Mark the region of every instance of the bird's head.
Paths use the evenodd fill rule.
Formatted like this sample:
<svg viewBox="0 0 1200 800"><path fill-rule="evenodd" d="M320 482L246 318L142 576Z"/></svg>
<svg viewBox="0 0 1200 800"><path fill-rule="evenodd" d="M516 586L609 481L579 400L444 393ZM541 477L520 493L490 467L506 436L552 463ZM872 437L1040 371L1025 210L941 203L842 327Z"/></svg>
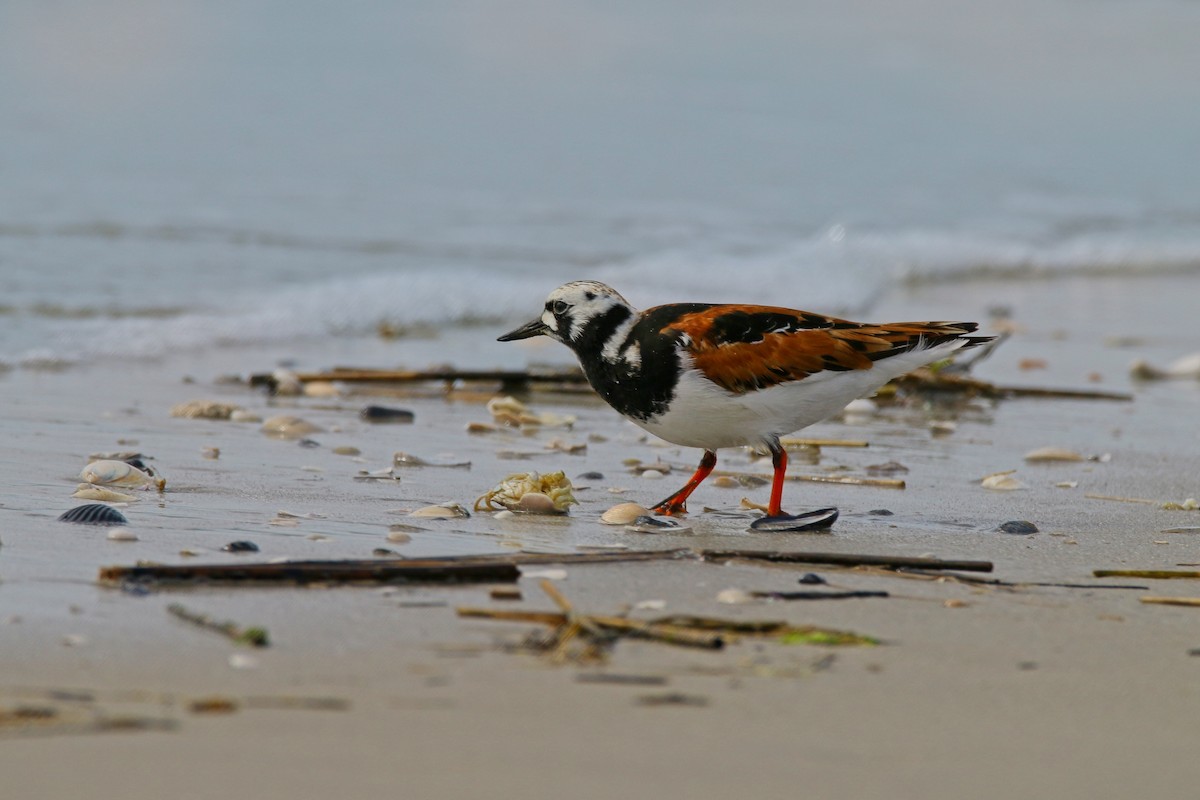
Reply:
<svg viewBox="0 0 1200 800"><path fill-rule="evenodd" d="M571 347L582 339L593 322L609 317L618 308L621 316L626 318L632 314L632 308L620 294L605 284L593 281L573 281L552 291L546 299L543 312L539 317L499 337L497 341L511 341L545 335Z"/></svg>

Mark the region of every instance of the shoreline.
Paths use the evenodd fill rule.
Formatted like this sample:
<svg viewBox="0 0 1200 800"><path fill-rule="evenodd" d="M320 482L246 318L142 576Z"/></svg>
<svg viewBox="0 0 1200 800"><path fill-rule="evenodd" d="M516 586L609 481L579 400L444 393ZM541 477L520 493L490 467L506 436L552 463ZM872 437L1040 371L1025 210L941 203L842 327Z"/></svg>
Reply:
<svg viewBox="0 0 1200 800"><path fill-rule="evenodd" d="M1000 580L1088 583L1095 568L1165 568L1200 560L1192 536L1161 531L1200 524L1200 513L1088 498L1087 493L1175 502L1200 495L1200 441L1193 422L1200 381L1132 385L1126 369L1135 356L1161 364L1200 349L1200 319L1191 310L1200 275L923 287L884 297L872 319L986 318L991 307L1008 306L1017 332L976 373L996 383L1134 390L1134 402L1015 400L976 404L951 419L939 407L886 409L863 420L819 422L801 436L869 439L866 450L823 448L819 465L794 464L794 472L842 469L857 475L873 464L897 460L907 468L905 490L790 482L784 506L838 505L844 513L831 534L750 534L744 519L692 512L689 534L632 534L595 523L617 501L651 502L672 490L699 453L652 443L598 402L532 398L536 408L579 417L571 431L470 436L464 426L489 419L482 402L417 397L382 401L414 410L414 425L371 426L356 417L369 398L274 400L212 380L222 374L267 371L288 354L274 347L46 373L18 370L0 375L8 453L0 498L0 594L5 610L0 708L46 703L65 711L135 712L175 721L174 732L8 737L0 753L20 797L66 797L98 782L125 796L218 796L294 797L330 792L360 796L402 781L416 796L549 797L568 785L583 798L654 792L665 796L793 796L799 786L820 797L1099 796L1150 788L1180 793L1200 776L1185 754L1200 701L1192 690L1195 609L1143 606L1141 594L1198 595L1189 581L1099 581L1151 586L1151 590L1005 589L820 568L661 562L569 567L560 588L578 608L607 613L661 599L662 612L787 621L857 630L885 641L875 648L801 647L743 641L715 654L622 640L605 670L665 679L660 687L584 685L575 676L597 668L561 667L495 647L520 641L533 625L457 619L455 605L496 606L485 588L201 589L140 597L93 585L99 566L145 560L180 563L183 548L201 551L203 561L234 561L220 545L249 538L262 547L256 558L367 558L380 546L410 557L524 548L564 552L603 546L772 548L990 559ZM566 518L424 522L408 543L388 543L388 525L415 522L403 510L450 499L467 506L509 473L531 469L603 473ZM102 530L57 523L88 452L144 449L169 481L165 496L141 498L126 510L138 542L111 542ZM568 363L565 348L499 346L482 330L425 340L337 342L303 354L301 366L508 366L534 360ZM315 449L266 438L253 424L170 418L169 407L195 398L238 402L262 416L292 412L322 426ZM232 644L168 618L163 607L174 601L269 630L273 641L250 670L231 668ZM724 588L789 592L803 572L818 572L839 589L889 591L887 599L726 605L715 599ZM406 469L397 484L355 482L357 470L386 467L398 449L435 461L471 460L471 469ZM349 710L254 709L248 697L340 697ZM694 504L732 510L742 496L765 501L765 489L722 489L705 483ZM1110 460L1027 465L1023 454L1049 444ZM234 697L240 710L226 715L190 714L185 702L206 695ZM632 457L680 466L659 482L632 477L621 462ZM1013 468L1027 489L993 493L978 486L982 476ZM522 578L520 609L551 610L535 579ZM638 698L672 694L705 699L703 705L647 706ZM93 702L54 701L43 690L65 687L93 692ZM762 471L745 453L728 451L718 468ZM544 449L555 437L588 444L585 457ZM1035 522L1038 534L995 533L996 525L1019 518ZM316 515L288 527L270 524L279 510ZM111 764L134 753L138 766L114 776ZM932 432L933 419L957 423L949 435ZM339 445L359 448L357 458L332 453ZM497 456L501 449L529 454L519 461ZM217 461L201 457L204 447L220 447Z"/></svg>

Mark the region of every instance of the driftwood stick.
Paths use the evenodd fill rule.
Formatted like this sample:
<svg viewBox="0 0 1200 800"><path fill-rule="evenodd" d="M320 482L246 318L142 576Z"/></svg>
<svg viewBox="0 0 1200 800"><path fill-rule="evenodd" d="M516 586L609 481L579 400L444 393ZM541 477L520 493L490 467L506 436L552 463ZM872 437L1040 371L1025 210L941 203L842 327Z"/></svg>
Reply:
<svg viewBox="0 0 1200 800"><path fill-rule="evenodd" d="M1200 607L1200 597L1181 597L1159 596L1144 596L1139 599L1141 603L1150 604L1175 605L1194 607Z"/></svg>
<svg viewBox="0 0 1200 800"><path fill-rule="evenodd" d="M870 478L850 476L815 475L790 474L785 476L786 480L795 481L876 487L880 488L903 489L907 486L904 480L888 478ZM750 473L726 470L714 470L710 474L715 477L730 477L737 478L746 477L764 480L770 482L774 477L769 474Z"/></svg>
<svg viewBox="0 0 1200 800"><path fill-rule="evenodd" d="M1087 493L1083 496L1088 499L1093 499L1113 501L1140 504L1155 505L1159 505L1159 501L1151 499L1114 496L1092 493Z"/></svg>
<svg viewBox="0 0 1200 800"><path fill-rule="evenodd" d="M694 558L694 552L684 547L670 550L581 553L511 553L381 561L377 559L319 560L276 563L159 565L125 567L111 566L101 568L98 581L107 585L119 585L127 581L171 584L224 582L241 584L256 583L302 584L317 582L420 582L443 583L470 582L512 582L519 578L518 564L586 564Z"/></svg>
<svg viewBox="0 0 1200 800"><path fill-rule="evenodd" d="M864 440L850 440L789 437L780 439L780 444L784 447L835 447L858 448L865 448L869 447L869 442Z"/></svg>
<svg viewBox="0 0 1200 800"><path fill-rule="evenodd" d="M1148 570L1126 569L1098 569L1093 571L1094 577L1124 577L1154 579L1200 579L1200 571L1188 570Z"/></svg>
<svg viewBox="0 0 1200 800"><path fill-rule="evenodd" d="M1039 387L1002 386L970 377L934 373L928 370L919 370L891 381L889 386L918 391L944 391L978 395L994 399L1013 398L1073 399L1129 402L1133 400L1132 394L1086 389L1066 389Z"/></svg>
<svg viewBox="0 0 1200 800"><path fill-rule="evenodd" d="M121 566L101 567L98 580L103 584L119 585L125 582L175 584L217 583L250 584L286 584L301 585L321 582L451 583L514 582L521 576L518 567L511 563L448 563L444 560L414 560L405 561L352 560L344 561L306 561L275 563Z"/></svg>
<svg viewBox="0 0 1200 800"><path fill-rule="evenodd" d="M297 373L295 377L302 382L391 383L475 381L482 382L498 382L508 384L549 383L586 384L586 378L578 368L559 370L462 370L452 369L430 370L402 370L345 368L336 368L328 371ZM274 378L268 374L257 374L250 377L250 385L269 384Z"/></svg>
<svg viewBox="0 0 1200 800"><path fill-rule="evenodd" d="M1146 586L1115 584L1098 584L1022 581L1011 581L967 575L946 574L932 571L927 571L916 569L901 569L900 574L929 578L953 580L974 585L993 586L1006 588L1043 587L1085 589L1148 590Z"/></svg>
<svg viewBox="0 0 1200 800"><path fill-rule="evenodd" d="M704 560L721 562L735 559L758 560L779 563L794 563L823 564L843 566L872 566L896 569L911 568L989 572L993 570L993 563L986 561L956 560L945 560L937 558L859 554L787 551L734 550L701 550L701 556Z"/></svg>

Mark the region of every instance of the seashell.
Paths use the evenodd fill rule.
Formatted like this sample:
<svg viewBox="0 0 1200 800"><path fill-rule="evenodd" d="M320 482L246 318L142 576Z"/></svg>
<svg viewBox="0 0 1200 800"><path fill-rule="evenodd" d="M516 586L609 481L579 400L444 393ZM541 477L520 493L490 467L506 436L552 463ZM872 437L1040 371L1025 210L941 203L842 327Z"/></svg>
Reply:
<svg viewBox="0 0 1200 800"><path fill-rule="evenodd" d="M542 511L533 513L554 513L565 514L571 504L577 504L572 492L572 484L562 471L540 474L536 472L511 474L495 487L477 499L474 507L476 511L485 510L493 511L503 509L518 511L527 510L520 507L520 502L525 495L532 493L544 495L551 501L553 511ZM541 500L532 500L536 507L545 507Z"/></svg>
<svg viewBox="0 0 1200 800"><path fill-rule="evenodd" d="M641 477L644 479L648 479L655 480L664 478L665 474L661 470L650 468L652 469L646 469L641 472Z"/></svg>
<svg viewBox="0 0 1200 800"><path fill-rule="evenodd" d="M637 503L629 502L615 505L603 513L600 518L600 522L607 525L626 525L631 524L640 517L651 515L650 510Z"/></svg>
<svg viewBox="0 0 1200 800"><path fill-rule="evenodd" d="M182 418L199 419L230 420L234 412L243 410L240 406L213 401L199 400L178 404L170 408L170 416Z"/></svg>
<svg viewBox="0 0 1200 800"><path fill-rule="evenodd" d="M270 382L271 392L276 395L287 396L296 396L302 394L304 390L303 383L295 372L285 369L277 369L272 373Z"/></svg>
<svg viewBox="0 0 1200 800"><path fill-rule="evenodd" d="M201 456L206 459L215 460L219 459L220 455L220 447L206 447L201 449Z"/></svg>
<svg viewBox="0 0 1200 800"><path fill-rule="evenodd" d="M357 456L361 454L359 448L351 446L340 446L332 449L332 452L337 455L350 456Z"/></svg>
<svg viewBox="0 0 1200 800"><path fill-rule="evenodd" d="M494 425L486 423L474 422L466 424L466 432L469 434L489 434L497 432L499 429Z"/></svg>
<svg viewBox="0 0 1200 800"><path fill-rule="evenodd" d="M690 530L690 526L685 525L673 519L663 519L648 515L638 516L632 523L625 526L625 530L641 533L651 533L682 532Z"/></svg>
<svg viewBox="0 0 1200 800"><path fill-rule="evenodd" d="M311 381L303 385L303 394L308 397L329 398L340 396L341 392L337 385L331 382L325 381Z"/></svg>
<svg viewBox="0 0 1200 800"><path fill-rule="evenodd" d="M311 433L322 432L322 428L299 417L283 415L273 417L264 421L261 428L262 432L274 438L291 439L299 439Z"/></svg>
<svg viewBox="0 0 1200 800"><path fill-rule="evenodd" d="M997 491L1012 491L1026 488L1024 483L1012 476L1013 470L996 473L987 476L981 480L981 486L986 489Z"/></svg>
<svg viewBox="0 0 1200 800"><path fill-rule="evenodd" d="M1062 481L1054 484L1056 488L1069 489L1073 489L1078 487L1079 483L1078 481Z"/></svg>
<svg viewBox="0 0 1200 800"><path fill-rule="evenodd" d="M560 513L555 505L554 501L546 494L539 492L528 492L521 497L509 511L517 511L535 514L555 514Z"/></svg>
<svg viewBox="0 0 1200 800"><path fill-rule="evenodd" d="M155 481L152 476L128 463L123 461L109 460L100 460L89 464L80 472L80 479L94 485L133 487L141 486Z"/></svg>
<svg viewBox="0 0 1200 800"><path fill-rule="evenodd" d="M711 484L712 485L718 488L738 488L740 485L736 479L730 476L719 476L713 480Z"/></svg>
<svg viewBox="0 0 1200 800"><path fill-rule="evenodd" d="M750 526L751 531L764 532L799 532L828 530L838 518L839 512L837 508L829 507L814 510L795 515L764 516L753 521Z"/></svg>
<svg viewBox="0 0 1200 800"><path fill-rule="evenodd" d="M555 438L544 444L544 449L549 450L557 451L569 454L581 454L587 451L587 443L572 443L560 438Z"/></svg>
<svg viewBox="0 0 1200 800"><path fill-rule="evenodd" d="M398 544L410 543L413 537L408 533L397 531L390 531L386 536L387 541Z"/></svg>
<svg viewBox="0 0 1200 800"><path fill-rule="evenodd" d="M248 423L259 423L263 421L261 416L249 411L243 409L239 409L231 413L229 418L231 422Z"/></svg>
<svg viewBox="0 0 1200 800"><path fill-rule="evenodd" d="M931 434L935 436L941 436L953 434L957 429L957 423L952 421L940 420L929 421L928 426Z"/></svg>
<svg viewBox="0 0 1200 800"><path fill-rule="evenodd" d="M111 451L109 452L100 452L89 454L88 459L88 463L103 460L112 460L130 462L135 459L141 460L151 458L138 451Z"/></svg>
<svg viewBox="0 0 1200 800"><path fill-rule="evenodd" d="M744 604L756 602L757 599L750 593L744 590L735 588L729 588L719 592L716 597L717 602L727 604Z"/></svg>
<svg viewBox="0 0 1200 800"><path fill-rule="evenodd" d="M445 503L443 504L431 505L411 511L409 516L412 517L442 519L457 518L465 518L470 516L469 512L459 504L453 503Z"/></svg>
<svg viewBox="0 0 1200 800"><path fill-rule="evenodd" d="M428 461L420 457L400 451L393 453L393 467L434 467L457 468L471 468L471 462L436 463Z"/></svg>
<svg viewBox="0 0 1200 800"><path fill-rule="evenodd" d="M243 540L239 540L228 543L221 548L223 551L235 553L250 552L258 552L259 548L254 542Z"/></svg>
<svg viewBox="0 0 1200 800"><path fill-rule="evenodd" d="M527 570L520 566L521 578L536 578L555 581L559 581L567 579L568 574L566 570L560 568L538 569L531 569Z"/></svg>
<svg viewBox="0 0 1200 800"><path fill-rule="evenodd" d="M530 427L534 426L571 428L576 421L576 417L568 415L561 415L550 413L536 413L523 403L510 396L492 398L487 404L487 409L492 415L495 423L511 427Z"/></svg>
<svg viewBox="0 0 1200 800"><path fill-rule="evenodd" d="M72 496L79 499L107 502L132 502L138 500L137 496L116 491L87 483L80 483Z"/></svg>
<svg viewBox="0 0 1200 800"><path fill-rule="evenodd" d="M109 506L101 504L87 504L70 509L58 517L58 521L84 524L110 526L124 525L128 524L127 518L119 511Z"/></svg>
<svg viewBox="0 0 1200 800"><path fill-rule="evenodd" d="M360 410L359 416L362 420L372 423L413 423L416 414L408 410L375 405L369 405Z"/></svg>
<svg viewBox="0 0 1200 800"><path fill-rule="evenodd" d="M138 541L138 536L127 528L121 527L115 527L108 532L107 539L113 541Z"/></svg>
<svg viewBox="0 0 1200 800"><path fill-rule="evenodd" d="M1085 457L1078 452L1063 448L1049 446L1035 449L1025 454L1024 460L1031 463L1044 462L1075 462L1084 461Z"/></svg>

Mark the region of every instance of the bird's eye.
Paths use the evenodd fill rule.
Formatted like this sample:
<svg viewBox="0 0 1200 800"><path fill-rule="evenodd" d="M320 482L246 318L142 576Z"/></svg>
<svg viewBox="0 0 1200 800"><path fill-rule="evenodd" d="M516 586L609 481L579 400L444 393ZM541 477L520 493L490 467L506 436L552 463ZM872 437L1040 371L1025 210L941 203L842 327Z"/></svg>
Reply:
<svg viewBox="0 0 1200 800"><path fill-rule="evenodd" d="M552 304L551 309L552 313L556 315L562 315L569 309L569 305L565 301L557 300Z"/></svg>

